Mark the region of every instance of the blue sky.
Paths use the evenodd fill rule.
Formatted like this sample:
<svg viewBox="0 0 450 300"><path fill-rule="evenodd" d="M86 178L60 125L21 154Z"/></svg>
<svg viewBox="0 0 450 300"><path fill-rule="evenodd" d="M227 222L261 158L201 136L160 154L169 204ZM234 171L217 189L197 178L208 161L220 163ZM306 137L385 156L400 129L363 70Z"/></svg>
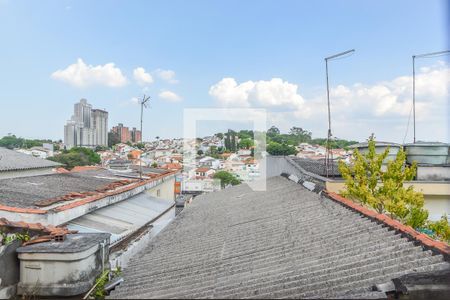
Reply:
<svg viewBox="0 0 450 300"><path fill-rule="evenodd" d="M152 105L144 114L144 140L156 137L178 137L182 136L183 108L245 107L267 108L269 115L268 125L278 125L283 131L294 125L311 130L316 137L326 136L324 56L355 48L357 53L345 59L331 62L330 72L333 130L335 136L363 141L373 131L379 139L403 142L410 109L411 54L449 49L449 7L446 1L189 1L24 1L0 0L0 83L0 136L10 133L25 137L58 139L63 137L63 124L72 115L73 103L84 97L95 107L105 109L110 113L110 127L119 122L129 126L139 125L139 108L132 99L146 93L152 96ZM449 73L448 57L418 60L418 83L417 139L449 141ZM213 126L204 126L202 134L221 129L216 121ZM142 68L141 76L134 77L136 68ZM405 141L412 140L411 126Z"/></svg>

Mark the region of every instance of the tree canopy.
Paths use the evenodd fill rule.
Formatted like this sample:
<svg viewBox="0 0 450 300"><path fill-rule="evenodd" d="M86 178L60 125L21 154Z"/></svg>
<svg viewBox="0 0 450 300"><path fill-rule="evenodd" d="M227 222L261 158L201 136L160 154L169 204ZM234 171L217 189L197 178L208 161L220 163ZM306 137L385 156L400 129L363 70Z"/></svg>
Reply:
<svg viewBox="0 0 450 300"><path fill-rule="evenodd" d="M236 185L241 183L241 181L232 174L226 171L219 171L214 174L213 178L222 180L221 181L221 187L224 188L228 185Z"/></svg>
<svg viewBox="0 0 450 300"><path fill-rule="evenodd" d="M52 140L48 139L31 139L19 138L14 135L7 135L0 139L0 147L4 147L9 149L20 148L27 148L38 147L43 146L44 143L52 143Z"/></svg>
<svg viewBox="0 0 450 300"><path fill-rule="evenodd" d="M438 238L448 242L450 241L450 228L446 217L437 222L428 221L428 212L424 207L424 198L423 194L414 190L413 185L405 188L403 182L413 180L416 174L417 166L415 161L411 166L406 165L406 154L404 150L400 149L397 154L395 159L388 161L385 169L383 166L389 152L388 146L383 153L377 154L375 148L375 140L372 134L368 141L368 152L364 154L355 149L353 162L348 166L344 161L339 161L339 169L345 181L346 190L341 192L342 195L365 206L371 207L379 213L384 213L399 221L416 229L430 229L433 235Z"/></svg>
<svg viewBox="0 0 450 300"><path fill-rule="evenodd" d="M67 151L67 150L62 153L49 158L49 160L55 161L63 164L66 168L71 169L77 166L93 165L101 163L101 157L91 149L82 147L74 147Z"/></svg>

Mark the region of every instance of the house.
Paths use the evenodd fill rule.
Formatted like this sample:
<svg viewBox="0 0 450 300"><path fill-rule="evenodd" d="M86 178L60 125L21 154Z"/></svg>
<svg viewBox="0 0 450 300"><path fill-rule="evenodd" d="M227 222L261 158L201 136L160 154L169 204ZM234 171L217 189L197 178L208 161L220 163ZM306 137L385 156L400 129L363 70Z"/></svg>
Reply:
<svg viewBox="0 0 450 300"><path fill-rule="evenodd" d="M111 293L110 298L228 298L232 299L251 298L301 298L382 299L395 294L401 297L413 297L448 299L450 288L450 264L448 260L450 253L450 246L441 242L433 241L409 228L382 215L377 215L334 194L316 194L295 181L279 176L268 178L266 192L253 191L246 183L217 192L197 196L186 210L169 224L159 236L134 257L122 273L124 281ZM415 278L415 284L411 284L411 278Z"/></svg>
<svg viewBox="0 0 450 300"><path fill-rule="evenodd" d="M201 167L205 167L217 170L218 168L219 170L220 162L218 159L213 158L209 156L205 156L198 161L197 165Z"/></svg>
<svg viewBox="0 0 450 300"><path fill-rule="evenodd" d="M12 150L0 147L0 179L4 178L8 178L23 177L50 174L54 173L56 167L63 166L59 163L48 160L39 158Z"/></svg>
<svg viewBox="0 0 450 300"><path fill-rule="evenodd" d="M39 296L72 296L87 292L102 270L102 265L125 266L129 256L138 251L155 233L151 231L155 220L159 219L156 228L165 225L175 216L174 199L175 171L128 165L124 160L126 168L109 169L93 166L76 167L69 171L52 172L60 164L44 160L9 150L0 149L0 176L0 197L0 230L19 227L31 233L33 228L41 234L34 232L27 246L18 249L20 259L26 264L38 264L42 266L34 275L28 275L29 268L20 268L24 275L15 277L17 281L5 280L1 269L0 296L6 290L9 294L18 286L19 293L26 294L31 287L37 285L36 278L47 285L35 293ZM19 268L16 257L9 257L6 264L10 273ZM4 258L1 254L0 264L5 265ZM112 161L112 165L123 163L119 161ZM79 251L81 256L73 261L76 256ZM0 246L0 255L4 248ZM57 257L57 263L52 259Z"/></svg>
<svg viewBox="0 0 450 300"><path fill-rule="evenodd" d="M195 176L198 178L202 178L211 177L215 172L214 170L206 167L200 167L195 170Z"/></svg>

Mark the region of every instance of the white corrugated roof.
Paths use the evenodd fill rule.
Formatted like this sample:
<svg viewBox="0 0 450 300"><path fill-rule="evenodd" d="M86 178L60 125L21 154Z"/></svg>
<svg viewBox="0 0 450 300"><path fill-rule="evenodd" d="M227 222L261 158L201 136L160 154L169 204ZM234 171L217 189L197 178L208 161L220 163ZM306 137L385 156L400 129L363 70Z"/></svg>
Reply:
<svg viewBox="0 0 450 300"><path fill-rule="evenodd" d="M144 192L120 202L97 210L73 220L66 225L71 230L77 230L80 232L104 232L111 233L111 245L113 245L125 237L131 234L143 226L159 216L169 208L174 205L174 201L153 197Z"/></svg>

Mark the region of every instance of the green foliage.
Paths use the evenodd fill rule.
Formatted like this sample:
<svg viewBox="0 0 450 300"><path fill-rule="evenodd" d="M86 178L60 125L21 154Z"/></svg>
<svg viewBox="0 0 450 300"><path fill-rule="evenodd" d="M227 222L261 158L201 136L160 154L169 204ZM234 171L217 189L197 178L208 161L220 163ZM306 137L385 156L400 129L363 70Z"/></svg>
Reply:
<svg viewBox="0 0 450 300"><path fill-rule="evenodd" d="M330 143L331 148L334 149L342 148L343 149L348 150L349 146L359 143L356 141L350 141L342 139L335 139L337 140L332 140ZM322 146L326 146L327 144L327 139L325 138L315 138L317 139L313 139L309 142L312 144L317 144Z"/></svg>
<svg viewBox="0 0 450 300"><path fill-rule="evenodd" d="M201 149L197 151L197 155L202 156L204 153Z"/></svg>
<svg viewBox="0 0 450 300"><path fill-rule="evenodd" d="M145 148L145 144L143 143L136 143L136 145L135 146L139 149L141 150Z"/></svg>
<svg viewBox="0 0 450 300"><path fill-rule="evenodd" d="M416 173L416 164L409 166L405 165L406 154L401 148L397 154L396 159L388 162L386 170L382 171L382 164L389 152L389 148L379 155L375 151L375 141L373 135L369 140L367 154L362 154L357 150L354 151L354 160L351 165L347 165L342 161L339 162L339 169L342 175L345 180L346 190L341 193L344 196L361 203L374 209L380 213L388 213L394 218L402 222L415 228L424 226L428 217L428 212L423 208L424 202L423 194L418 192L414 191L412 186L405 188L403 186L404 181L412 180Z"/></svg>
<svg viewBox="0 0 450 300"><path fill-rule="evenodd" d="M213 178L222 180L221 181L221 187L223 188L228 185L230 184L232 185L236 185L241 183L242 182L238 179L232 174L226 171L219 171L214 174Z"/></svg>
<svg viewBox="0 0 450 300"><path fill-rule="evenodd" d="M427 226L427 228L431 230L432 232L432 237L444 241L448 243L450 243L450 227L449 222L446 216L444 214L439 221L433 222L429 222Z"/></svg>
<svg viewBox="0 0 450 300"><path fill-rule="evenodd" d="M267 132L267 136L271 137L274 136L278 135L280 134L280 130L276 127L275 126L271 126L268 130Z"/></svg>
<svg viewBox="0 0 450 300"><path fill-rule="evenodd" d="M254 141L252 139L248 138L243 138L245 139L241 139L238 144L239 149L248 149L252 147L253 145L254 147Z"/></svg>
<svg viewBox="0 0 450 300"><path fill-rule="evenodd" d="M224 137L223 133L216 133L215 136L220 139L223 139Z"/></svg>
<svg viewBox="0 0 450 300"><path fill-rule="evenodd" d="M108 133L108 147L111 147L119 143L120 143L120 138L118 134L119 133L112 132L112 131Z"/></svg>
<svg viewBox="0 0 450 300"><path fill-rule="evenodd" d="M95 152L104 151L108 150L108 147L102 146L98 145L100 146L96 146L95 151Z"/></svg>
<svg viewBox="0 0 450 300"><path fill-rule="evenodd" d="M100 156L91 149L82 147L74 147L69 150L62 153L49 158L50 160L64 164L66 168L71 169L77 166L93 165L97 164L101 162Z"/></svg>
<svg viewBox="0 0 450 300"><path fill-rule="evenodd" d="M0 139L0 147L5 147L9 149L20 148L30 148L40 146L38 147L43 146L43 143L52 143L52 141L51 140L47 140L31 139L18 138L14 135L8 135Z"/></svg>
<svg viewBox="0 0 450 300"><path fill-rule="evenodd" d="M15 233L9 234L5 232L1 231L0 232L0 245L8 245L15 241L15 240L19 240L23 242L29 241L30 239L30 237L28 233Z"/></svg>
<svg viewBox="0 0 450 300"><path fill-rule="evenodd" d="M282 156L291 155L295 155L297 152L296 148L294 146L285 144L281 144L276 142L271 142L267 145L266 149L269 154L274 155L284 155Z"/></svg>
<svg viewBox="0 0 450 300"><path fill-rule="evenodd" d="M104 299L107 294L105 290L105 285L117 277L120 276L121 272L121 268L119 266L117 269L113 270L106 270L101 274L97 278L95 282L95 288L93 292L95 299Z"/></svg>
<svg viewBox="0 0 450 300"><path fill-rule="evenodd" d="M158 166L159 165L155 162L153 162L151 166L154 168L157 168Z"/></svg>

